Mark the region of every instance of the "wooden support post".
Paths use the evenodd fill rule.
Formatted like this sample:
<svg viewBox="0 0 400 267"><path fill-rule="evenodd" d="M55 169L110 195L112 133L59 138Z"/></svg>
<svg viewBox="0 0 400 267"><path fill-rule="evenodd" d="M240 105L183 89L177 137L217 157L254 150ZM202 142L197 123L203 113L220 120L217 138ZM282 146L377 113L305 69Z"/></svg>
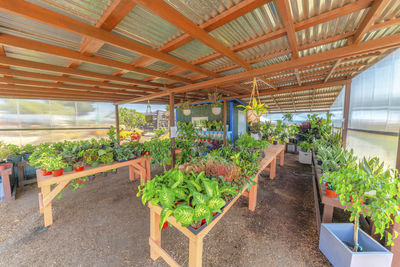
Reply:
<svg viewBox="0 0 400 267"><path fill-rule="evenodd" d="M326 205L324 205L323 214L322 223L330 223L332 222L334 207L329 205L324 204Z"/></svg>
<svg viewBox="0 0 400 267"><path fill-rule="evenodd" d="M202 262L203 242L203 238L199 237L195 238L197 239L189 239L189 267L200 267L202 266Z"/></svg>
<svg viewBox="0 0 400 267"><path fill-rule="evenodd" d="M136 175L137 177L135 170L134 172L134 168L133 165L129 165L129 180L132 181L136 178Z"/></svg>
<svg viewBox="0 0 400 267"><path fill-rule="evenodd" d="M150 158L146 158L145 162L146 176L146 181L150 181L151 179L151 165Z"/></svg>
<svg viewBox="0 0 400 267"><path fill-rule="evenodd" d="M118 105L115 105L115 109L116 123L116 133L117 137L116 135L118 146L120 143L120 128L119 124L120 126L119 119L119 110Z"/></svg>
<svg viewBox="0 0 400 267"><path fill-rule="evenodd" d="M394 242L394 247L393 245L390 249L393 254L393 259L392 266L400 266L400 244L397 240L397 242ZM396 169L400 171L400 129L399 132L398 141L397 154L396 165ZM395 231L400 232L400 223L398 223L394 222L394 224L392 228L394 231L391 232L395 233L393 232Z"/></svg>
<svg viewBox="0 0 400 267"><path fill-rule="evenodd" d="M345 85L345 94L344 109L344 113L343 115L344 119L343 123L342 140L342 144L343 148L346 148L347 134L348 130L349 116L350 96L351 94L351 81L347 81Z"/></svg>
<svg viewBox="0 0 400 267"><path fill-rule="evenodd" d="M171 164L173 169L175 166L175 138L172 138L171 135L171 128L175 126L175 116L174 109L175 105L174 100L174 95L172 92L170 95L169 93L169 98L170 116L170 131L171 149Z"/></svg>
<svg viewBox="0 0 400 267"><path fill-rule="evenodd" d="M51 226L53 222L52 209L52 205L51 200L48 204L44 204L43 211L44 217L44 221L45 227ZM45 199L50 193L50 185L46 185L41 187L42 198Z"/></svg>
<svg viewBox="0 0 400 267"><path fill-rule="evenodd" d="M227 136L226 138L227 132L226 126L227 122L227 100L224 100L224 104L223 117L223 124L224 130L223 141L223 145L226 146L227 144Z"/></svg>
<svg viewBox="0 0 400 267"><path fill-rule="evenodd" d="M150 209L150 237L151 241L155 242L157 245L161 247L161 231L159 230L160 216L160 215L155 212L151 207ZM150 242L150 255L151 259L155 260L159 258L160 254L157 252L157 248L152 245L152 242Z"/></svg>
<svg viewBox="0 0 400 267"><path fill-rule="evenodd" d="M285 150L281 150L283 151L281 152L279 158L280 166L284 166L284 156Z"/></svg>

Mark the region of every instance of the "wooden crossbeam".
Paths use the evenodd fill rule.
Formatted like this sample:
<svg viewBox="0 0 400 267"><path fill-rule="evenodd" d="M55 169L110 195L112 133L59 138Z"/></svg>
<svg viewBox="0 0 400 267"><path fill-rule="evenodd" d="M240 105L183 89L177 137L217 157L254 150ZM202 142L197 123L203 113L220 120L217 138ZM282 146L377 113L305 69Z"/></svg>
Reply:
<svg viewBox="0 0 400 267"><path fill-rule="evenodd" d="M157 98L173 92L175 93L182 92L192 91L213 86L216 86L225 83L235 82L279 71L297 68L309 64L313 64L335 60L342 58L348 57L391 48L398 47L400 46L399 37L400 39L400 34L395 34L390 36L385 37L360 43L356 45L352 45L331 50L307 56L294 60L275 64L268 66L227 76L193 84L172 89L170 89L166 92L162 92L158 94L153 94L148 96L130 100L124 103L141 101L144 100Z"/></svg>
<svg viewBox="0 0 400 267"><path fill-rule="evenodd" d="M178 28L187 33L193 38L203 43L218 52L227 57L240 66L244 67L246 69L251 69L251 66L239 56L232 51L206 32L177 10L163 0L154 0L150 1L142 0L135 0L135 2L142 6L154 14L159 16L173 25Z"/></svg>
<svg viewBox="0 0 400 267"><path fill-rule="evenodd" d="M300 76L298 68L297 67L294 71L294 73L296 77L297 81L299 85L300 87L302 83L301 82Z"/></svg>
<svg viewBox="0 0 400 267"><path fill-rule="evenodd" d="M7 69L1 68L0 70L0 74L7 76L13 76L31 78L35 79L48 80L58 82L64 82L76 84L81 85L85 85L92 86L113 88L112 91L117 93L118 91L123 92L127 90L131 90L139 92L155 92L159 91L154 89L148 88L144 88L128 85L124 85L112 83L104 83L104 82L85 79L74 78L61 76L53 75L38 73L27 71L23 71L11 69ZM110 89L99 89L105 92L110 91Z"/></svg>
<svg viewBox="0 0 400 267"><path fill-rule="evenodd" d="M266 4L272 0L244 0L218 15L198 26L205 31L209 32L239 17L244 15L249 12L261 6ZM193 37L186 33L177 38L161 47L159 51L166 53L170 52L188 43L193 40ZM133 65L138 66L145 67L155 62L153 58L142 56L135 61Z"/></svg>
<svg viewBox="0 0 400 267"><path fill-rule="evenodd" d="M333 74L336 69L340 64L341 63L341 59L338 59L334 64L328 74L324 81L326 83L329 79L332 74Z"/></svg>
<svg viewBox="0 0 400 267"><path fill-rule="evenodd" d="M292 58L297 59L299 55L298 54L298 47L296 35L296 31L294 25L292 15L290 10L289 1L285 0L279 0L275 1L277 2L279 9L281 15L282 21L285 26L286 31L292 53Z"/></svg>
<svg viewBox="0 0 400 267"><path fill-rule="evenodd" d="M366 15L357 30L353 38L353 44L358 44L366 33L370 30L375 21L378 16L383 10L389 2L391 0L374 0Z"/></svg>
<svg viewBox="0 0 400 267"><path fill-rule="evenodd" d="M166 78L167 79L179 81L187 83L192 83L192 81L188 79L176 76L167 75L161 72L156 71L148 69L140 68L135 67L130 64L106 58L97 56L88 56L73 50L69 49L24 38L6 34L0 34L0 44L8 46L20 48L29 50L53 55L74 60L80 62L86 62L124 70L129 71ZM145 81L142 80L132 79L133 82L137 84L155 87L159 87L163 86L162 84ZM75 64L75 69L78 65Z"/></svg>
<svg viewBox="0 0 400 267"><path fill-rule="evenodd" d="M264 78L263 77L259 77L260 80L265 84L271 88L275 90L277 90L277 87L272 84L272 83L268 81Z"/></svg>
<svg viewBox="0 0 400 267"><path fill-rule="evenodd" d="M168 63L174 65L183 67L193 71L205 74L212 77L216 77L216 74L212 72L194 65L170 55L159 51L134 41L96 27L61 14L22 0L15 0L11 1L7 0L0 0L0 10L21 16L58 28L60 28L73 33L98 40L133 52L142 54Z"/></svg>

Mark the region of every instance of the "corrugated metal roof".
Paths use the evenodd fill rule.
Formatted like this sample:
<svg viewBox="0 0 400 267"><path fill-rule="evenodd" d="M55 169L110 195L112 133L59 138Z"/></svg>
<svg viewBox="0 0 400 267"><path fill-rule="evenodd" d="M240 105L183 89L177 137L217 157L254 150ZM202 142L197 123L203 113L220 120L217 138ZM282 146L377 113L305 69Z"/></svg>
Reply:
<svg viewBox="0 0 400 267"><path fill-rule="evenodd" d="M85 22L90 24L95 25L104 12L109 6L112 2L112 0L57 0L26 0L26 1L43 7L62 14Z"/></svg>
<svg viewBox="0 0 400 267"><path fill-rule="evenodd" d="M96 72L104 74L108 74L110 75L117 71L118 69L113 68L100 65L88 63L86 62L82 62L78 67L78 69L83 70L89 71Z"/></svg>
<svg viewBox="0 0 400 267"><path fill-rule="evenodd" d="M60 66L66 66L70 60L65 58L55 56L47 54L41 53L35 51L27 50L19 48L4 46L4 49L6 56L13 58L28 60L36 62L45 63Z"/></svg>
<svg viewBox="0 0 400 267"><path fill-rule="evenodd" d="M107 58L118 61L121 61L125 63L131 63L141 55L124 49L123 49L105 43L101 48L95 55Z"/></svg>
<svg viewBox="0 0 400 267"><path fill-rule="evenodd" d="M164 72L172 68L174 66L170 64L162 61L157 61L152 64L148 66L147 67L147 68L161 72Z"/></svg>
<svg viewBox="0 0 400 267"><path fill-rule="evenodd" d="M136 5L132 10L113 30L113 32L134 40L154 48L158 48L169 41L184 33L179 29L163 19L153 14L139 5Z"/></svg>
<svg viewBox="0 0 400 267"><path fill-rule="evenodd" d="M382 13L378 15L375 21L375 23L378 23L393 19L400 17L400 1L398 0L391 0L386 6L386 7L382 12Z"/></svg>
<svg viewBox="0 0 400 267"><path fill-rule="evenodd" d="M274 30L280 29L283 27L281 23L278 15L276 12L276 5L273 1L244 15L210 32L210 34L226 46L231 47L242 43L246 41L254 39Z"/></svg>
<svg viewBox="0 0 400 267"><path fill-rule="evenodd" d="M82 37L73 33L60 29L29 19L23 17L0 11L0 33L5 33L20 37L26 38L54 45L56 45L75 50L79 49Z"/></svg>
<svg viewBox="0 0 400 267"><path fill-rule="evenodd" d="M226 57L222 57L222 58L217 59L206 63L201 65L200 66L211 71L215 71L219 69L222 69L229 66L235 65L235 63L233 61Z"/></svg>
<svg viewBox="0 0 400 267"><path fill-rule="evenodd" d="M363 42L380 38L387 36L394 35L392 34L400 33L400 24L396 25L394 25L390 27L379 29L375 31L368 32L362 39L362 43Z"/></svg>
<svg viewBox="0 0 400 267"><path fill-rule="evenodd" d="M132 72L128 72L124 74L120 77L123 77L133 79L137 79L142 80L147 78L151 76L139 73Z"/></svg>
<svg viewBox="0 0 400 267"><path fill-rule="evenodd" d="M188 61L194 61L198 59L214 53L215 53L215 50L196 40L193 40L185 45L169 53L182 59Z"/></svg>
<svg viewBox="0 0 400 267"><path fill-rule="evenodd" d="M233 6L233 1L231 0L203 0L199 1L193 0L167 0L166 2L168 3L193 22L199 25L208 20L212 18ZM241 0L236 0L234 1L237 5Z"/></svg>
<svg viewBox="0 0 400 267"><path fill-rule="evenodd" d="M252 64L253 68L259 68L270 65L281 63L290 60L290 54L289 54L281 56L277 57L276 57L266 60L264 60L254 64Z"/></svg>
<svg viewBox="0 0 400 267"><path fill-rule="evenodd" d="M243 58L244 60L249 61L253 59L268 55L281 51L288 49L289 49L289 44L287 36L283 36L285 37L278 38L274 40L246 49L239 52L237 54Z"/></svg>

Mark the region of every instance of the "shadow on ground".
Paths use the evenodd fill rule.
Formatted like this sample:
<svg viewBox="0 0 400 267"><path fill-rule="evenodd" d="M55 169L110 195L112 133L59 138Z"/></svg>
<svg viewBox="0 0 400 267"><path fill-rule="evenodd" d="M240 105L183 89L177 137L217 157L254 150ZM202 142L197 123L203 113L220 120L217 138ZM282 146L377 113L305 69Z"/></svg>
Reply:
<svg viewBox="0 0 400 267"><path fill-rule="evenodd" d="M141 204L140 200L136 197L138 181L129 182L127 170L122 168L118 174L105 176L98 175L95 180L76 192L66 192L62 199L53 201L54 224L48 229L43 229L43 217L39 214L37 197L38 189L35 185L26 186L18 191L17 200L9 203L0 203L0 266L168 266L162 259L153 262L149 257L149 210ZM204 239L203 266L330 266L318 248L318 236L316 230L311 173L311 167L298 164L296 155L286 154L285 167L277 167L277 177L272 181L266 175L261 178L256 211L251 213L247 208L248 200L242 197ZM162 233L162 246L181 264L187 266L188 248L188 239L171 226ZM153 174L161 171L156 169Z"/></svg>

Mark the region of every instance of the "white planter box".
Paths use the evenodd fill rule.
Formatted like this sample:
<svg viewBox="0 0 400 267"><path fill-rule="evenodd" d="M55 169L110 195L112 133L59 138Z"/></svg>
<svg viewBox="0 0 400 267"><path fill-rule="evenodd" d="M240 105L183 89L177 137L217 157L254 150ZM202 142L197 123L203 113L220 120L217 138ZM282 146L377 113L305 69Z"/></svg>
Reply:
<svg viewBox="0 0 400 267"><path fill-rule="evenodd" d="M352 244L353 240L354 225L351 223L324 223L321 224L319 248L333 266L342 267L390 267L391 265L393 254L367 234L361 230L359 230L359 243L364 250L361 252L354 252L348 248L348 247L344 242Z"/></svg>
<svg viewBox="0 0 400 267"><path fill-rule="evenodd" d="M212 107L212 113L215 115L219 115L221 112L221 107Z"/></svg>
<svg viewBox="0 0 400 267"><path fill-rule="evenodd" d="M184 108L183 113L185 116L189 116L191 114L191 110L189 109L185 109Z"/></svg>
<svg viewBox="0 0 400 267"><path fill-rule="evenodd" d="M309 164L309 166L312 162L312 153L311 151L307 152L305 152L300 149L299 152L299 162L303 164Z"/></svg>

